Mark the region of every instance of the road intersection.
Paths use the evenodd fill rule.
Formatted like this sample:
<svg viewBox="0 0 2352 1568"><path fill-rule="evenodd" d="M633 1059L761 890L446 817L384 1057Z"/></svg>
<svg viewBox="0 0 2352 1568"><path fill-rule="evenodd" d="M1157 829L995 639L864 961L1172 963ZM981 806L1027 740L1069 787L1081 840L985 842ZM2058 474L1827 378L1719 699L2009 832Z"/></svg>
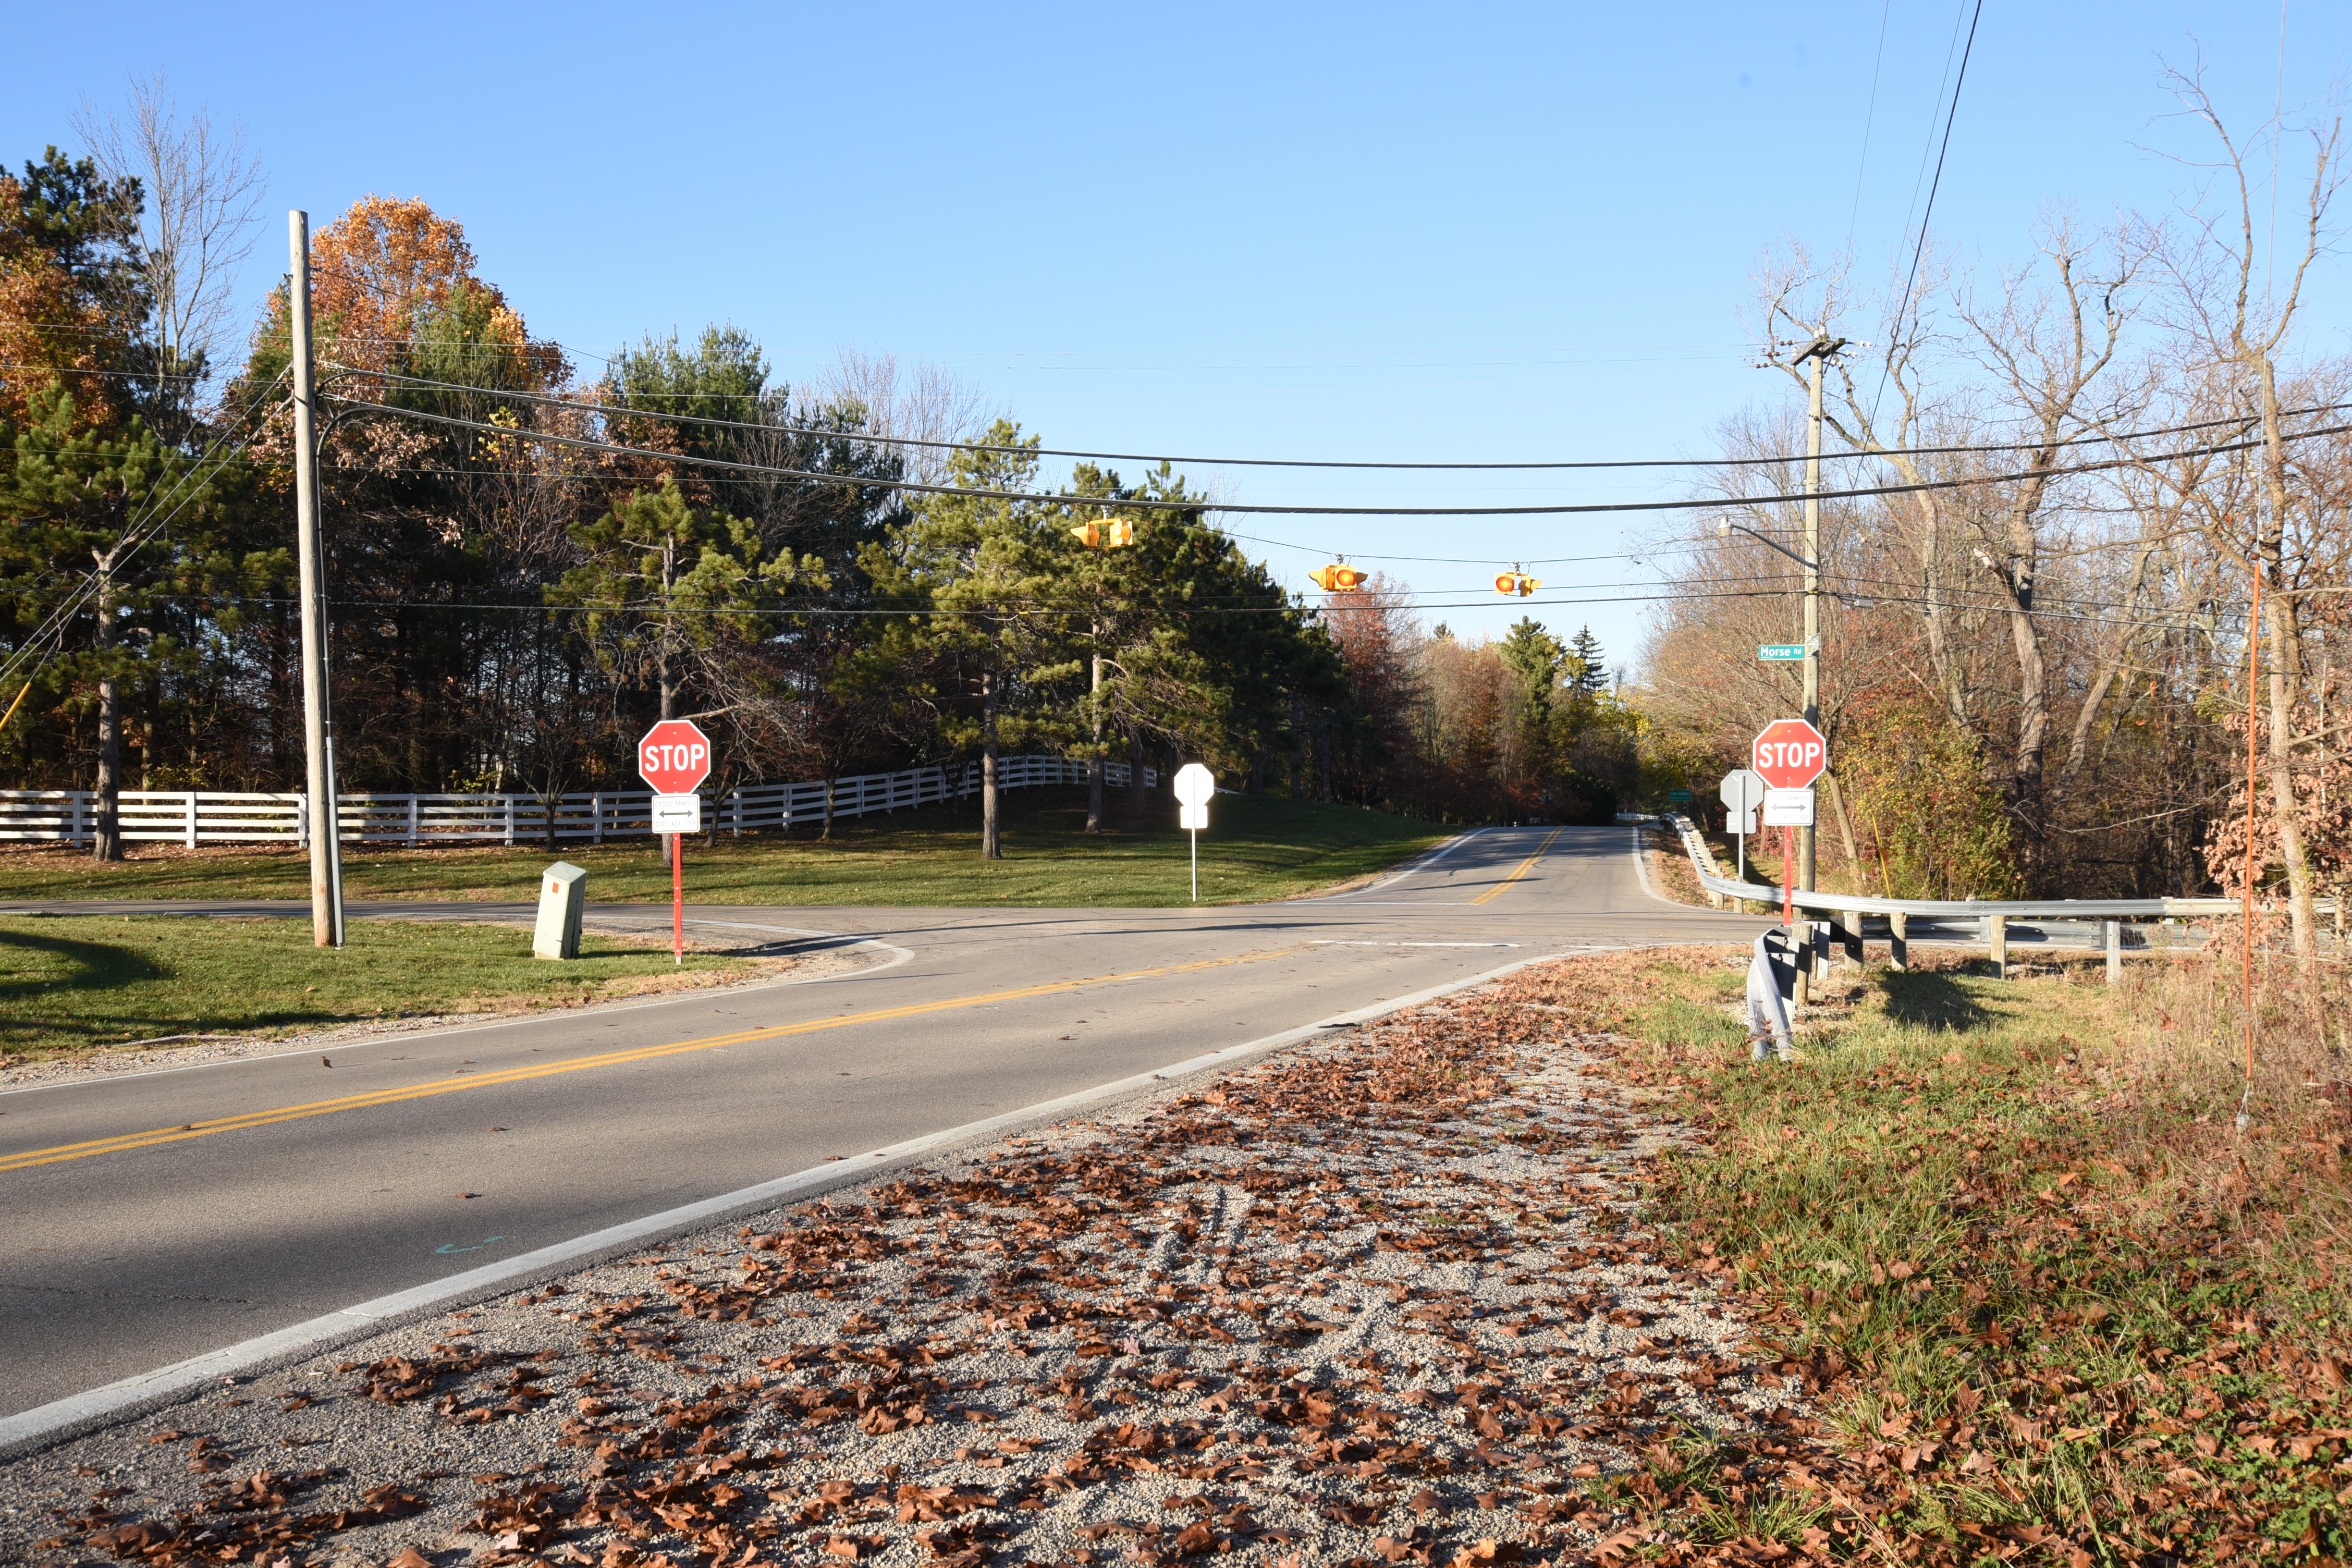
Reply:
<svg viewBox="0 0 2352 1568"><path fill-rule="evenodd" d="M0 1417L513 1255L768 1182L781 1173L990 1118L1549 953L1650 943L1745 941L1763 921L1666 903L1641 880L1631 828L1482 829L1366 888L1335 897L1196 909L1076 910L689 906L689 920L865 948L877 962L846 974L339 1044L330 1068L311 1051L0 1092L0 1181L12 1241L0 1258ZM307 905L106 903L106 912L301 913ZM485 905L355 905L354 916L482 916ZM595 906L596 915L667 926L667 909Z"/></svg>

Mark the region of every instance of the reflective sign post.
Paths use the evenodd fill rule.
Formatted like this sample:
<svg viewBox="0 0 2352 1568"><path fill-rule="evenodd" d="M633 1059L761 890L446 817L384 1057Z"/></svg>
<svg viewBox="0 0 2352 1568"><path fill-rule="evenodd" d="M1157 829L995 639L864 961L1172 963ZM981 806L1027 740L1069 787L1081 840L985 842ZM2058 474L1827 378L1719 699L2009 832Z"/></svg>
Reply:
<svg viewBox="0 0 2352 1568"><path fill-rule="evenodd" d="M1754 815L1762 803L1767 787L1761 776L1748 769L1736 769L1723 777L1719 789L1719 798L1735 824L1733 830L1738 839L1738 878L1745 881L1745 839L1754 824Z"/></svg>
<svg viewBox="0 0 2352 1568"><path fill-rule="evenodd" d="M1192 886L1192 901L1198 902L1198 870L1197 835L1199 830L1208 826L1208 807L1215 790L1213 776L1204 765L1196 763L1187 764L1178 771L1172 782L1172 789L1180 803L1180 826L1191 833Z"/></svg>

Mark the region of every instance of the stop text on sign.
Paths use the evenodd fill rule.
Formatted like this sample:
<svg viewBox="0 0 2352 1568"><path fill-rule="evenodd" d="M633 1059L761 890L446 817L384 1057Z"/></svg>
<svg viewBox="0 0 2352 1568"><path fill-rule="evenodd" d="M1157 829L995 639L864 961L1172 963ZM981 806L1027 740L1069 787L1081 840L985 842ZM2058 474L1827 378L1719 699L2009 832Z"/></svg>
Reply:
<svg viewBox="0 0 2352 1568"><path fill-rule="evenodd" d="M659 721L641 739L637 751L640 775L657 794L684 795L695 792L710 773L712 752L708 737L690 721Z"/></svg>
<svg viewBox="0 0 2352 1568"><path fill-rule="evenodd" d="M1826 768L1826 742L1820 731L1803 719L1782 719L1769 724L1756 736L1752 744L1753 768L1772 789L1801 789L1811 784Z"/></svg>

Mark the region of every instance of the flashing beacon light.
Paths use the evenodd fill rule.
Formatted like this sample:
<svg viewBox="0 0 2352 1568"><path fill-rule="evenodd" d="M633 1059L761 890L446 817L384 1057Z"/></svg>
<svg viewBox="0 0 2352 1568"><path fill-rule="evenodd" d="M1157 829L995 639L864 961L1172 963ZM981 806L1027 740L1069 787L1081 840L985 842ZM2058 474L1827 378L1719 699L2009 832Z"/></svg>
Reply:
<svg viewBox="0 0 2352 1568"><path fill-rule="evenodd" d="M1335 593L1355 589L1365 581L1365 574L1359 569L1347 565L1342 558L1310 574L1309 577L1327 592Z"/></svg>
<svg viewBox="0 0 2352 1568"><path fill-rule="evenodd" d="M1505 595L1525 597L1542 586L1541 582L1525 574L1515 563L1512 571L1497 575L1495 581L1495 591Z"/></svg>
<svg viewBox="0 0 2352 1568"><path fill-rule="evenodd" d="M1101 519L1070 526L1069 531L1087 549L1131 546L1134 542L1134 523L1129 520L1107 516Z"/></svg>

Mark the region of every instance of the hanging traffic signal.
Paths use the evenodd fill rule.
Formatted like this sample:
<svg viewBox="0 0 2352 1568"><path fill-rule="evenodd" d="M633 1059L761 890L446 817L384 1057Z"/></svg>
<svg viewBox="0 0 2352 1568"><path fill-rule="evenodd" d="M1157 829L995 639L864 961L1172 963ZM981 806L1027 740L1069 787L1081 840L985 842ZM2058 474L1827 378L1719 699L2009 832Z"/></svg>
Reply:
<svg viewBox="0 0 2352 1568"><path fill-rule="evenodd" d="M1509 596L1526 597L1543 585L1541 582L1527 575L1516 567L1512 571L1500 574L1495 579L1495 586L1497 593Z"/></svg>
<svg viewBox="0 0 2352 1568"><path fill-rule="evenodd" d="M1134 542L1134 524L1129 519L1105 519L1070 526L1069 531L1087 549L1131 546Z"/></svg>
<svg viewBox="0 0 2352 1568"><path fill-rule="evenodd" d="M1351 590L1360 585L1365 580L1365 574L1359 569L1347 565L1342 560L1308 574L1309 577L1326 591L1334 593Z"/></svg>

